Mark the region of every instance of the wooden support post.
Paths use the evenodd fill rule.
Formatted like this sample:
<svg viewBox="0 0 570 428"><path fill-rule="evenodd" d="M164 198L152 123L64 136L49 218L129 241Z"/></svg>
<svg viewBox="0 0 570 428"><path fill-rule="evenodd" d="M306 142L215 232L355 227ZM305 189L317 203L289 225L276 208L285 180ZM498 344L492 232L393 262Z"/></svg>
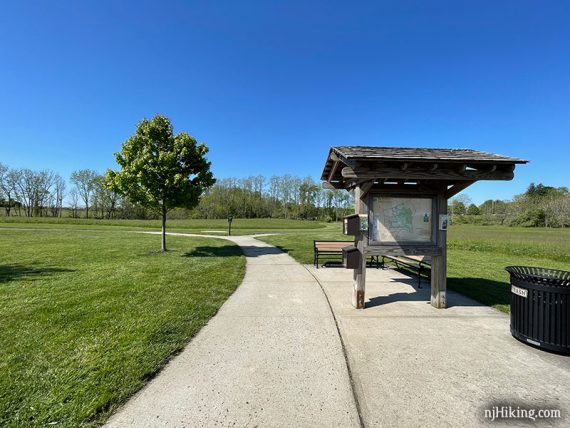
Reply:
<svg viewBox="0 0 570 428"><path fill-rule="evenodd" d="M357 309L364 309L365 305L365 291L366 269L366 257L364 254L364 243L363 234L361 231L355 240L355 245L360 253L360 266L356 269L354 269L353 278L354 279L353 284L352 305Z"/></svg>
<svg viewBox="0 0 570 428"><path fill-rule="evenodd" d="M364 309L365 305L365 291L366 269L366 257L364 253L365 245L367 245L367 234L360 232L355 237L355 245L360 253L360 265L353 273L353 284L352 305L357 309ZM370 187L371 186L365 183L364 185L360 184L355 187L354 191L355 213L358 214L367 214L368 209L366 199L366 195Z"/></svg>
<svg viewBox="0 0 570 428"><path fill-rule="evenodd" d="M437 210L437 216L434 220L436 223L437 233L437 245L441 251L441 255L432 256L431 273L431 305L439 309L446 308L446 240L447 232L439 229L439 216L447 214L447 199L445 195L446 189L441 189L438 193L436 200Z"/></svg>

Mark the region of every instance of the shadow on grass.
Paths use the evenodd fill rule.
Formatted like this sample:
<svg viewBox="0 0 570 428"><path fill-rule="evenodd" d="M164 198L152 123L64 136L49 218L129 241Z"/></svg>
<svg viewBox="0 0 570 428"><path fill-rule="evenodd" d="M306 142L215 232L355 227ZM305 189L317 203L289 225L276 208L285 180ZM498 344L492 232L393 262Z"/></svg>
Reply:
<svg viewBox="0 0 570 428"><path fill-rule="evenodd" d="M0 283L5 283L20 279L32 280L47 276L52 274L66 272L73 272L76 271L72 269L44 266L31 266L19 264L8 264L6 265L0 265Z"/></svg>
<svg viewBox="0 0 570 428"><path fill-rule="evenodd" d="M505 282L498 281L482 278L448 278L448 287L453 290L463 295L489 306L510 305L510 285Z"/></svg>
<svg viewBox="0 0 570 428"><path fill-rule="evenodd" d="M194 248L189 251L185 252L180 256L184 257L230 257L239 256L243 254L239 246L235 245L227 245L225 246L216 247L214 246L199 246Z"/></svg>

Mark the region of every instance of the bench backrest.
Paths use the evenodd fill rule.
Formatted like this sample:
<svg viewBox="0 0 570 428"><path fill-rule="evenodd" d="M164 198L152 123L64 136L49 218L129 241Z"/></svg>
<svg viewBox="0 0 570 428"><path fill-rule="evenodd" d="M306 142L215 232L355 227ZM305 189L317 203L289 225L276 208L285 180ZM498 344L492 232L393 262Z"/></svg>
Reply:
<svg viewBox="0 0 570 428"><path fill-rule="evenodd" d="M423 262L429 264L431 264L432 257L431 256L419 255L407 255L406 258L412 259L419 262Z"/></svg>
<svg viewBox="0 0 570 428"><path fill-rule="evenodd" d="M342 251L342 248L353 245L353 241L314 241L314 248L319 251L335 251L339 252Z"/></svg>

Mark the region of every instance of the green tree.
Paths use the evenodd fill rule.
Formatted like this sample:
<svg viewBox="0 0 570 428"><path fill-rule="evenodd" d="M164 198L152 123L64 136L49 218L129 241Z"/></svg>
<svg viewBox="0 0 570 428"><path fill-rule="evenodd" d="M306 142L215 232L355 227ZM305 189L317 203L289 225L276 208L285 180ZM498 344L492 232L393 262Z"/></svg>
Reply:
<svg viewBox="0 0 570 428"><path fill-rule="evenodd" d="M480 213L480 212L479 208L473 203L469 205L466 212L469 215L479 215Z"/></svg>
<svg viewBox="0 0 570 428"><path fill-rule="evenodd" d="M451 209L453 214L456 215L464 215L466 212L466 208L465 203L459 200L453 200L451 204Z"/></svg>
<svg viewBox="0 0 570 428"><path fill-rule="evenodd" d="M126 197L133 202L158 212L162 219L162 251L166 252L166 217L169 210L177 207L192 208L196 206L204 190L213 185L215 180L210 169L210 164L205 157L209 148L203 143L198 144L194 138L184 132L174 135L172 124L166 116L157 115L151 119L143 119L138 125L135 134L123 143L120 153L115 153L116 160L121 169L120 171L107 170L106 183L109 188Z"/></svg>

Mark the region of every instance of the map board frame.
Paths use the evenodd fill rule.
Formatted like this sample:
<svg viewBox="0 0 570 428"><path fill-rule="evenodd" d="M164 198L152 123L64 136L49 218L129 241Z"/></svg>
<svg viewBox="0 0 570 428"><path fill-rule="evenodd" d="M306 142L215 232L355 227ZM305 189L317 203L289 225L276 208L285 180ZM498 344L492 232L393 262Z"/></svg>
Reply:
<svg viewBox="0 0 570 428"><path fill-rule="evenodd" d="M370 192L368 196L368 245L373 246L389 246L400 245L405 246L416 245L437 247L438 212L437 197L435 194L421 194L376 192ZM381 240L379 235L377 240L373 235L374 229L374 214L373 210L374 204L374 198L393 198L415 200L419 199L431 201L431 229L430 240Z"/></svg>

